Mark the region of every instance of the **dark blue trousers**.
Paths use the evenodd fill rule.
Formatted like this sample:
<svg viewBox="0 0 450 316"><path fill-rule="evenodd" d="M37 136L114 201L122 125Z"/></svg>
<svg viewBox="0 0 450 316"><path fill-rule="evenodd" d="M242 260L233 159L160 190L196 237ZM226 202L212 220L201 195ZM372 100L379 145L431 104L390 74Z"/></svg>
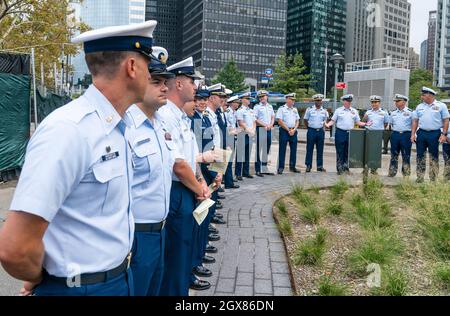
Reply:
<svg viewBox="0 0 450 316"><path fill-rule="evenodd" d="M448 181L450 181L450 144L447 143L446 145L444 142L443 147L443 153L445 168L444 175L444 179Z"/></svg>
<svg viewBox="0 0 450 316"><path fill-rule="evenodd" d="M348 155L349 145L349 131L347 131L340 129L336 128L335 141L336 152L337 158L337 172L340 173L344 172L349 171Z"/></svg>
<svg viewBox="0 0 450 316"><path fill-rule="evenodd" d="M423 179L425 174L426 168L426 157L425 155L428 150L430 157L430 180L435 181L437 178L439 171L439 139L441 134L441 130L429 131L425 131L419 129L417 133L417 139L416 143L417 149L417 175L418 179Z"/></svg>
<svg viewBox="0 0 450 316"><path fill-rule="evenodd" d="M313 158L314 146L317 150L317 168L323 168L323 156L325 136L325 132L323 128L319 129L308 128L307 137L307 152L306 156L305 163L307 167L312 168Z"/></svg>
<svg viewBox="0 0 450 316"><path fill-rule="evenodd" d="M132 253L131 268L133 273L133 277L136 296L159 296L163 276L164 266L165 233L165 229L164 228L160 233L156 232L135 232Z"/></svg>
<svg viewBox="0 0 450 316"><path fill-rule="evenodd" d="M267 131L261 127L257 127L257 153L256 151L257 158L255 164L255 172L259 173L260 172L264 172L264 173L268 172L267 168L268 162L268 158L272 142L272 131Z"/></svg>
<svg viewBox="0 0 450 316"><path fill-rule="evenodd" d="M292 169L296 167L297 152L298 136L298 131L292 136L288 135L290 134L282 128L279 128L279 157L278 170L284 170L286 155L287 144L289 143L290 151L289 167Z"/></svg>
<svg viewBox="0 0 450 316"><path fill-rule="evenodd" d="M234 186L233 175L233 159L231 159L228 165L226 172L224 176L224 180L225 188L229 188L233 186ZM231 140L231 145L233 145L232 150L233 148L233 153L232 157L234 156L235 152L235 144L234 137L232 141Z"/></svg>
<svg viewBox="0 0 450 316"><path fill-rule="evenodd" d="M45 276L43 280L34 290L34 295L39 296L134 296L134 292L133 277L131 269L127 269L129 270L114 278L109 279L105 282L92 285L88 285L77 287L68 287L66 284L55 281Z"/></svg>
<svg viewBox="0 0 450 316"><path fill-rule="evenodd" d="M192 214L195 207L195 194L181 183L173 180L172 185L170 201L170 208L166 223L166 233L165 256L164 260L165 264L163 280L161 288L160 295L165 296L188 296L189 292L190 276L192 269L193 237L195 232L194 225L197 225Z"/></svg>
<svg viewBox="0 0 450 316"><path fill-rule="evenodd" d="M412 145L411 140L411 132L405 132L401 133L394 130L391 135L391 158L389 172L390 175L396 175L398 170L399 156L401 152L402 158L402 174L405 176L409 176L411 173L410 163Z"/></svg>
<svg viewBox="0 0 450 316"><path fill-rule="evenodd" d="M196 224L196 226L199 231L198 238L195 242L194 250L194 254L193 267L200 266L202 263L202 259L206 253L206 246L210 240L208 239L209 233L209 226L215 214L216 209L214 204L209 210L208 215L200 226ZM210 185L213 183L217 175L217 173L209 171L206 164L201 164L201 170L207 184ZM218 192L216 190L212 195L211 199L217 203Z"/></svg>
<svg viewBox="0 0 450 316"><path fill-rule="evenodd" d="M250 176L250 157L253 143L248 134L242 134L238 136L238 142L236 152L236 159L237 159L235 172L236 176Z"/></svg>

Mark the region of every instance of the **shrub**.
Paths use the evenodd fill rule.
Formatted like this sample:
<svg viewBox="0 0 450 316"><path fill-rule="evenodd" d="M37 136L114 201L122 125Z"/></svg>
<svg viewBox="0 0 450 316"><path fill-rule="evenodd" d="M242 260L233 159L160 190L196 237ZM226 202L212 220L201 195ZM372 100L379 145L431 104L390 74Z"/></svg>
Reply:
<svg viewBox="0 0 450 316"><path fill-rule="evenodd" d="M324 277L323 277L319 280L319 284L318 295L321 296L345 296L347 293L347 288L345 285L335 282L333 282L331 278L327 276Z"/></svg>
<svg viewBox="0 0 450 316"><path fill-rule="evenodd" d="M327 212L333 215L334 215L338 216L342 214L343 210L343 206L341 202L336 202L332 201L327 207Z"/></svg>
<svg viewBox="0 0 450 316"><path fill-rule="evenodd" d="M434 270L434 274L436 279L442 286L448 290L450 290L450 263L445 263L447 264L439 264Z"/></svg>
<svg viewBox="0 0 450 316"><path fill-rule="evenodd" d="M287 216L288 214L287 207L284 201L280 200L276 202L276 206L282 216Z"/></svg>
<svg viewBox="0 0 450 316"><path fill-rule="evenodd" d="M303 188L297 185L293 187L292 194L296 202L306 207L312 206L314 204L314 200L312 198L309 194L310 193L305 192Z"/></svg>
<svg viewBox="0 0 450 316"><path fill-rule="evenodd" d="M334 199L342 199L342 198L344 195L349 189L349 185L342 179L340 179L335 185L330 188L330 190Z"/></svg>
<svg viewBox="0 0 450 316"><path fill-rule="evenodd" d="M310 206L305 209L301 209L299 212L299 215L302 219L311 224L318 224L320 220L321 215L320 210L313 206Z"/></svg>
<svg viewBox="0 0 450 316"><path fill-rule="evenodd" d="M281 217L279 220L278 227L281 232L286 236L291 236L292 234L292 227L289 219L285 217Z"/></svg>
<svg viewBox="0 0 450 316"><path fill-rule="evenodd" d="M368 265L373 263L381 265L389 264L392 260L403 248L401 241L397 237L387 230L376 230L367 232L363 237L361 243L349 255L348 260L349 266L351 271L360 274L364 273Z"/></svg>
<svg viewBox="0 0 450 316"><path fill-rule="evenodd" d="M293 260L295 265L317 265L321 262L323 255L325 251L327 232L325 229L319 228L317 231L315 236L302 242L297 245L297 249L295 251Z"/></svg>

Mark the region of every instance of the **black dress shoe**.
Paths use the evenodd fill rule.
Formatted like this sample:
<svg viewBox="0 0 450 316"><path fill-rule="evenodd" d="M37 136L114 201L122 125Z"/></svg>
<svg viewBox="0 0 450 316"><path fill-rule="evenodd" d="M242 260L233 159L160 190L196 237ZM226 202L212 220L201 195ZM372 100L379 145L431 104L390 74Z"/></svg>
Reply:
<svg viewBox="0 0 450 316"><path fill-rule="evenodd" d="M207 281L197 279L192 283L190 285L190 289L199 291L208 290L210 287L211 289L211 284Z"/></svg>
<svg viewBox="0 0 450 316"><path fill-rule="evenodd" d="M226 187L224 188L226 189L238 189L241 187L238 185L232 185L234 186Z"/></svg>
<svg viewBox="0 0 450 316"><path fill-rule="evenodd" d="M294 173L301 173L301 171L295 168L291 168L290 171Z"/></svg>
<svg viewBox="0 0 450 316"><path fill-rule="evenodd" d="M219 187L218 192L221 193L225 192L225 190L221 187Z"/></svg>
<svg viewBox="0 0 450 316"><path fill-rule="evenodd" d="M260 177L264 177L264 175L262 173L258 172L257 171L256 176Z"/></svg>
<svg viewBox="0 0 450 316"><path fill-rule="evenodd" d="M216 259L215 258L211 256L205 255L202 259L203 263L208 264L212 264L216 262Z"/></svg>
<svg viewBox="0 0 450 316"><path fill-rule="evenodd" d="M236 179L239 181L243 181L243 177L242 176L238 176Z"/></svg>
<svg viewBox="0 0 450 316"><path fill-rule="evenodd" d="M270 176L275 176L275 174L271 172L266 172L262 174Z"/></svg>
<svg viewBox="0 0 450 316"><path fill-rule="evenodd" d="M218 241L220 240L220 236L219 235L210 233L208 236L208 240L214 242L214 241Z"/></svg>
<svg viewBox="0 0 450 316"><path fill-rule="evenodd" d="M325 170L322 166L321 168L318 168L317 171L320 172L325 172L323 173L327 172L326 169Z"/></svg>
<svg viewBox="0 0 450 316"><path fill-rule="evenodd" d="M208 228L208 232L214 234L219 234L219 230L216 228L210 225Z"/></svg>
<svg viewBox="0 0 450 316"><path fill-rule="evenodd" d="M223 219L223 214L217 213L213 216L221 219Z"/></svg>
<svg viewBox="0 0 450 316"><path fill-rule="evenodd" d="M244 176L245 178L252 179L255 177L251 175L246 175L248 176Z"/></svg>
<svg viewBox="0 0 450 316"><path fill-rule="evenodd" d="M226 197L218 195L217 198L217 199L222 200L226 199L224 198Z"/></svg>
<svg viewBox="0 0 450 316"><path fill-rule="evenodd" d="M212 222L210 223L217 224L221 225L226 224L226 223L227 222L222 219L216 217L212 217L214 218L210 221Z"/></svg>
<svg viewBox="0 0 450 316"><path fill-rule="evenodd" d="M223 209L223 205L221 204L216 203L216 207L215 208L216 210L220 210Z"/></svg>
<svg viewBox="0 0 450 316"><path fill-rule="evenodd" d="M278 169L277 173L279 174L277 175L282 175L283 174L283 170L282 169Z"/></svg>
<svg viewBox="0 0 450 316"><path fill-rule="evenodd" d="M191 271L197 276L200 277L211 277L212 275L212 271L201 265L196 267Z"/></svg>
<svg viewBox="0 0 450 316"><path fill-rule="evenodd" d="M310 173L312 169L311 167L307 167L306 169L306 173Z"/></svg>
<svg viewBox="0 0 450 316"><path fill-rule="evenodd" d="M219 250L215 247L209 244L207 244L205 251L207 253L217 253L218 251Z"/></svg>

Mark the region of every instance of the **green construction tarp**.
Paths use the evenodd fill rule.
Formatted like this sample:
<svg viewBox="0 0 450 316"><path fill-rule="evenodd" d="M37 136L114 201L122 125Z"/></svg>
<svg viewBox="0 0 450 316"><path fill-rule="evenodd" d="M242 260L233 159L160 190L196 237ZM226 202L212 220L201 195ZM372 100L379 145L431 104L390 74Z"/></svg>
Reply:
<svg viewBox="0 0 450 316"><path fill-rule="evenodd" d="M37 89L37 115L39 124L47 116L56 109L70 102L71 100L69 97L61 96L52 93L48 93L44 98L41 94Z"/></svg>
<svg viewBox="0 0 450 316"><path fill-rule="evenodd" d="M0 73L0 171L11 170L22 167L24 161L26 148L30 133L30 76L24 75L16 75Z"/></svg>

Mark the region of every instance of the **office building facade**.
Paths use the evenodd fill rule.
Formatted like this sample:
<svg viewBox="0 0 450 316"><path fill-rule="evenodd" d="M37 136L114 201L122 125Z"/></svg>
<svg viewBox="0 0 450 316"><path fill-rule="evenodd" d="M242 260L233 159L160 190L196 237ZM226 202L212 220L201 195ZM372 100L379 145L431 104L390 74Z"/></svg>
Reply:
<svg viewBox="0 0 450 316"><path fill-rule="evenodd" d="M426 69L432 71L434 70L434 60L436 44L436 34L437 28L436 30L437 22L437 11L430 11L429 16L428 28L427 49L427 60Z"/></svg>
<svg viewBox="0 0 450 316"><path fill-rule="evenodd" d="M436 27L435 55L434 57L435 61L434 66L434 84L444 90L450 90L450 36L447 34L450 34L450 0L438 0L437 18Z"/></svg>
<svg viewBox="0 0 450 316"><path fill-rule="evenodd" d="M182 38L183 16L183 9L184 1L174 0L166 0L162 1L150 0L145 0L145 20L158 20L158 25L153 34L155 43L155 45L164 47L168 50L169 56L168 64L173 64L180 61L182 57Z"/></svg>
<svg viewBox="0 0 450 316"><path fill-rule="evenodd" d="M420 55L420 68L425 69L427 69L428 55L428 40L424 40L421 44Z"/></svg>
<svg viewBox="0 0 450 316"><path fill-rule="evenodd" d="M212 79L228 60L234 59L247 78L260 82L265 70L273 67L276 59L285 48L286 38L286 16L287 0L253 0L249 1L227 0L185 0L183 11L183 58L193 56L195 64L203 73L207 79Z"/></svg>
<svg viewBox="0 0 450 316"><path fill-rule="evenodd" d="M407 0L347 0L346 50L346 63L388 58L389 56L394 59L408 59L409 55L410 29L411 5Z"/></svg>
<svg viewBox="0 0 450 316"><path fill-rule="evenodd" d="M327 72L327 76L326 80L328 89L334 86L334 65L330 58L333 54L338 53L344 55L345 51L346 4L346 0L294 0L288 1L287 20L287 29L286 50L288 54L294 54L298 52L302 54L305 61L305 65L310 69L312 77L312 83L311 87L315 90L322 93L325 86L325 72ZM343 66L339 70L339 78L343 79ZM326 54L328 57L328 65L325 61Z"/></svg>
<svg viewBox="0 0 450 316"><path fill-rule="evenodd" d="M415 51L413 47L409 48L409 59L408 57L409 65L409 69L412 70L418 69L420 66L420 56Z"/></svg>

